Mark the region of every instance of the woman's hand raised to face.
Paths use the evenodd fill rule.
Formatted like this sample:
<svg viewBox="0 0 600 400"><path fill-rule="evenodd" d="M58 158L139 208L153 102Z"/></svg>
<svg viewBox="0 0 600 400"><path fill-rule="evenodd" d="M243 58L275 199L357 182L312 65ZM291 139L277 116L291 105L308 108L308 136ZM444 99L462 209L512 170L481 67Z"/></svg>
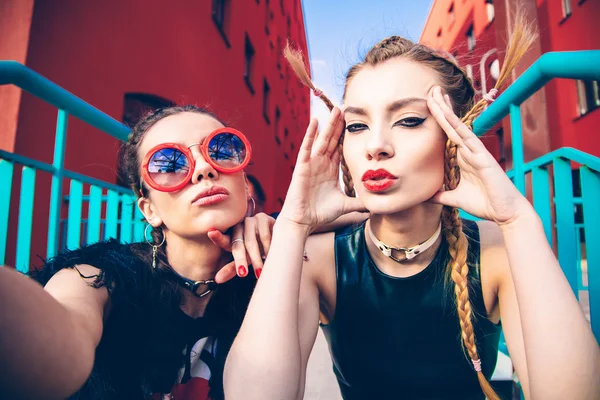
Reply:
<svg viewBox="0 0 600 400"><path fill-rule="evenodd" d="M457 147L457 163L460 169L460 182L454 190L438 192L431 201L448 206L460 208L477 217L495 222L500 225L510 224L521 215L532 211L531 206L512 183L504 171L477 136L454 114L449 97L442 94L441 87L434 87L427 102L431 113L449 138Z"/></svg>
<svg viewBox="0 0 600 400"><path fill-rule="evenodd" d="M263 212L251 217L247 217L233 228L231 237L217 230L212 230L207 233L212 242L224 250L232 253L234 260L219 270L215 277L215 281L220 284L225 282L231 279L237 275L243 278L249 274L248 266L252 265L256 277L259 278L263 267L263 261L266 257L269 251L271 241L273 226L276 220Z"/></svg>
<svg viewBox="0 0 600 400"><path fill-rule="evenodd" d="M338 144L344 128L344 124L341 111L335 106L330 115L329 122L324 130L318 135L317 130L317 122L314 118L310 123L300 149L290 185L282 211L278 219L283 220L306 227L309 233L314 231L317 227L332 221L344 214L351 212L364 210L364 206L359 199L346 196L339 187L339 165L340 157Z"/></svg>

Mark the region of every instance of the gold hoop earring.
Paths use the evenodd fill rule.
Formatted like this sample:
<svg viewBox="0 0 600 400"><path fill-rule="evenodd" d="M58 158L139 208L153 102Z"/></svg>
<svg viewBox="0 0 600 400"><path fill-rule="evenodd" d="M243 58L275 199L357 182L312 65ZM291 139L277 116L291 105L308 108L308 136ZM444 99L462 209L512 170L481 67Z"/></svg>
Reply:
<svg viewBox="0 0 600 400"><path fill-rule="evenodd" d="M156 269L156 257L158 248L162 246L163 245L165 241L165 236L163 232L163 237L161 243L157 245L152 241L148 240L148 228L154 228L149 224L148 223L144 231L144 238L147 243L152 246L153 251L152 258L152 265L153 269Z"/></svg>

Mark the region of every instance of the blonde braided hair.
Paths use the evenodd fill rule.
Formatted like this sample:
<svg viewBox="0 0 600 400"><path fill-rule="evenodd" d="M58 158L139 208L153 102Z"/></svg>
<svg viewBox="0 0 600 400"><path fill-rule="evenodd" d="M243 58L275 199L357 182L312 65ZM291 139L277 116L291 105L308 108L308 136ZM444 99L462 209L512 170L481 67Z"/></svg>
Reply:
<svg viewBox="0 0 600 400"><path fill-rule="evenodd" d="M471 80L457 64L424 45L417 44L398 36L391 36L376 44L366 55L364 61L351 67L346 76L346 89L352 79L364 65L374 66L392 58L401 57L427 65L438 73L442 86L451 99L454 111L468 127L472 128L473 122L485 108L489 100L485 96L474 104L475 92ZM473 322L475 318L470 301L468 279L469 268L467 261L469 243L463 231L462 222L457 208L444 206L441 217L450 258L447 267L447 277L453 282L463 347L473 363L483 393L491 400L499 400L498 396L492 388L481 370L481 361L476 344ZM535 40L536 34L530 24L525 23L522 12L518 12L515 19L515 29L510 39L501 71L493 90L498 91L508 80L512 71ZM331 111L333 104L322 92L317 90L309 77L301 52L291 49L289 43L284 51L284 55L303 84L312 89L324 102ZM460 171L457 159L457 146L448 139L445 150L444 184L447 190L454 190L460 182ZM352 178L343 157L343 134L340 140L340 157L346 195L355 196Z"/></svg>

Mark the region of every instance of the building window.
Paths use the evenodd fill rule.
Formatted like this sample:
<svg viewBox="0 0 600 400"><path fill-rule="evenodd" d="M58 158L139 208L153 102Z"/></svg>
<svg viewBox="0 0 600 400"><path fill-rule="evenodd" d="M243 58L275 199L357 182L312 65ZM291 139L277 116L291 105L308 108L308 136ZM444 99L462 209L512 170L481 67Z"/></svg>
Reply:
<svg viewBox="0 0 600 400"><path fill-rule="evenodd" d="M488 19L488 23L492 22L494 19L495 15L495 11L494 7L493 0L486 0L486 10Z"/></svg>
<svg viewBox="0 0 600 400"><path fill-rule="evenodd" d="M270 124L269 113L268 114L269 107L270 87L266 79L267 78L264 78L263 83L263 115L267 123Z"/></svg>
<svg viewBox="0 0 600 400"><path fill-rule="evenodd" d="M229 4L229 0L213 0L212 9L212 18L228 49L231 46L226 35L226 25L227 21Z"/></svg>
<svg viewBox="0 0 600 400"><path fill-rule="evenodd" d="M269 6L270 0L265 0L265 31L268 36L270 32L269 29L269 19L270 21L269 14Z"/></svg>
<svg viewBox="0 0 600 400"><path fill-rule="evenodd" d="M467 37L467 43L468 51L470 51L474 50L475 46L475 39L473 25L471 25L467 31L466 35Z"/></svg>
<svg viewBox="0 0 600 400"><path fill-rule="evenodd" d="M442 48L442 31L441 27L438 31L436 36L437 38L436 46L440 49Z"/></svg>
<svg viewBox="0 0 600 400"><path fill-rule="evenodd" d="M141 93L126 93L124 97L124 102L123 123L128 126L131 127L135 126L139 121L143 117L147 114L161 108L171 107L176 105L175 102L153 94Z"/></svg>
<svg viewBox="0 0 600 400"><path fill-rule="evenodd" d="M288 138L288 135L289 133L287 128L284 128L284 138ZM293 149L293 143L292 145L292 151Z"/></svg>
<svg viewBox="0 0 600 400"><path fill-rule="evenodd" d="M284 5L284 1L282 0L280 0L280 7L282 15L285 15Z"/></svg>
<svg viewBox="0 0 600 400"><path fill-rule="evenodd" d="M279 124L281 115L280 110L278 106L276 106L275 109L275 137L278 137L279 135Z"/></svg>
<svg viewBox="0 0 600 400"><path fill-rule="evenodd" d="M281 144L281 141L276 135L275 137L275 141L278 146L282 145Z"/></svg>
<svg viewBox="0 0 600 400"><path fill-rule="evenodd" d="M455 21L454 4L453 2L450 6L449 11L448 9L449 26L451 26L453 25Z"/></svg>
<svg viewBox="0 0 600 400"><path fill-rule="evenodd" d="M568 18L572 13L571 4L571 0L562 0L563 18Z"/></svg>
<svg viewBox="0 0 600 400"><path fill-rule="evenodd" d="M499 157L498 162L503 162L506 160L505 155L505 148L504 135L503 128L501 128L496 131L496 135L498 140L499 152Z"/></svg>
<svg viewBox="0 0 600 400"><path fill-rule="evenodd" d="M255 51L251 43L247 33L245 35L245 55L244 76L244 80L251 93L254 94L255 92L251 83L252 79L252 74L253 66Z"/></svg>
<svg viewBox="0 0 600 400"><path fill-rule="evenodd" d="M291 21L289 16L288 14L287 21L287 35L288 41L291 37Z"/></svg>
<svg viewBox="0 0 600 400"><path fill-rule="evenodd" d="M280 72L280 75L283 79L283 75L281 67L281 60L283 56L283 50L281 38L278 35L277 40L277 53L276 57L277 63L277 68Z"/></svg>
<svg viewBox="0 0 600 400"><path fill-rule="evenodd" d="M577 80L577 91L578 99L579 115L584 115L597 108L600 107L599 82L595 80Z"/></svg>
<svg viewBox="0 0 600 400"><path fill-rule="evenodd" d="M298 2L301 0L293 0L294 6L294 17L297 22L298 20L298 7L297 9Z"/></svg>

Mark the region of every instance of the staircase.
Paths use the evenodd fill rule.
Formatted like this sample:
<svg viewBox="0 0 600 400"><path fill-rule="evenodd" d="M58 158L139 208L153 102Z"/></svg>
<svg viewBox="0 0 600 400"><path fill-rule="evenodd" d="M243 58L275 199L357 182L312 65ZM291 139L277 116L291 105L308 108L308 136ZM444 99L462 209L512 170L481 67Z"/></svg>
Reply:
<svg viewBox="0 0 600 400"><path fill-rule="evenodd" d="M553 78L600 80L600 51L584 51L545 53L491 104L474 123L475 134L482 135L504 117L510 116L511 125L513 169L506 172L522 193L531 193L534 207L543 222L546 235L574 292L590 319L593 332L600 343L600 159L573 148L561 148L529 162L524 162L520 105ZM75 249L82 245L112 238L125 242L143 241L144 225L133 193L128 189L64 169L64 160L68 119L74 117L120 140L126 140L129 128L26 67L14 61L0 61L0 85L12 84L55 106L58 110L53 163L49 164L12 153L0 150L0 187L4 188L0 196L0 266L6 262L11 192L19 187L18 203L17 245L15 251L16 268L24 272L29 271L31 235L34 224L32 211L35 199L36 175L40 173L52 174L50 198L46 257L51 257L63 248ZM581 184L581 193L573 193L573 169L578 171ZM576 222L575 209L582 208L583 220ZM16 167L21 169L20 182L13 182ZM501 343L501 351L508 355L505 343ZM68 186L68 196L63 194Z"/></svg>

